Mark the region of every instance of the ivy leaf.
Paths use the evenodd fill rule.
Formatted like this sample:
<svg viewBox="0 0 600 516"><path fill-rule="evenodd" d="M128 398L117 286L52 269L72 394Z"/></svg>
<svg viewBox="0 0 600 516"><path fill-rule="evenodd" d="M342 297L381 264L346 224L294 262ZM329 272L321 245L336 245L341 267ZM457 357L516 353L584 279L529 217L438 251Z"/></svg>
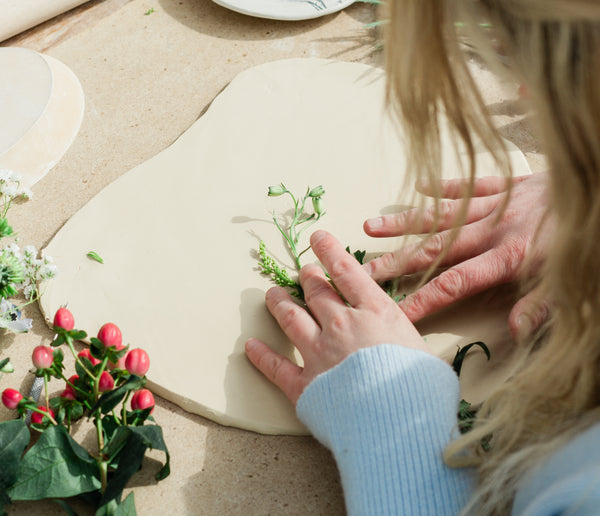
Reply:
<svg viewBox="0 0 600 516"><path fill-rule="evenodd" d="M12 500L36 500L53 497L65 498L100 489L99 471L95 459L70 436L65 428L61 426L51 426L43 432L38 441L25 455L19 467L17 480L8 493Z"/></svg>
<svg viewBox="0 0 600 516"><path fill-rule="evenodd" d="M6 491L13 485L17 478L18 466L24 451L30 440L30 433L23 419L19 419L0 423L0 514L4 505L11 503L11 500Z"/></svg>
<svg viewBox="0 0 600 516"><path fill-rule="evenodd" d="M487 346L482 341L478 341L469 344L463 347L458 349L452 363L452 366L457 375L460 376L461 371L464 359L469 350L474 346L478 346L482 348L486 355L489 361L491 356L489 350Z"/></svg>
<svg viewBox="0 0 600 516"><path fill-rule="evenodd" d="M125 500L119 503L114 499L101 507L96 511L95 516L138 516L135 508L134 493L130 493Z"/></svg>
<svg viewBox="0 0 600 516"><path fill-rule="evenodd" d="M114 433L110 441L104 449L104 453L113 459L110 465L114 466L118 464L115 471L109 481L100 505L108 504L111 500L119 500L123 489L132 475L137 472L141 465L147 448L155 449L166 452L166 463L156 476L156 480L162 480L170 474L170 456L164 441L161 427L157 425L148 425L140 427L134 427L120 426Z"/></svg>

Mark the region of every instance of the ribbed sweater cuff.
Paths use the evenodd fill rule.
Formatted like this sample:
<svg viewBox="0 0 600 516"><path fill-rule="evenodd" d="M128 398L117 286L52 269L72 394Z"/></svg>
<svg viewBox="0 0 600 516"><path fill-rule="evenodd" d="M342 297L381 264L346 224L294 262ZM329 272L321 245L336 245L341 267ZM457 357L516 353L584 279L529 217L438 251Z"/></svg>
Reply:
<svg viewBox="0 0 600 516"><path fill-rule="evenodd" d="M318 377L306 388L297 405L298 415L317 439L332 450L340 470L349 514L457 514L468 498L472 485L472 471L451 469L443 463L442 452L456 431L459 388L457 377L447 364L427 353L394 345L381 345L358 351L334 368Z"/></svg>

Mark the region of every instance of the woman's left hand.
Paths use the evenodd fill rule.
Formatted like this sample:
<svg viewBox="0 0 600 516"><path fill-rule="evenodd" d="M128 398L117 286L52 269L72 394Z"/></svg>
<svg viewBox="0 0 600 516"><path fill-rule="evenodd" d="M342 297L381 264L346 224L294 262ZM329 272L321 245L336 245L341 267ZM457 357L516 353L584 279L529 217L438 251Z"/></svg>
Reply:
<svg viewBox="0 0 600 516"><path fill-rule="evenodd" d="M298 305L284 289L275 286L266 293L267 306L284 332L298 349L304 359L304 367L300 367L272 350L264 343L253 338L246 342L246 352L251 362L295 404L304 390L319 374L328 370L359 349L380 344L398 344L408 347L429 351L422 338L403 312L364 270L333 236L323 231L316 231L311 238L312 250L328 272L335 287L329 281L321 267L314 265L304 266L299 275L309 312Z"/></svg>

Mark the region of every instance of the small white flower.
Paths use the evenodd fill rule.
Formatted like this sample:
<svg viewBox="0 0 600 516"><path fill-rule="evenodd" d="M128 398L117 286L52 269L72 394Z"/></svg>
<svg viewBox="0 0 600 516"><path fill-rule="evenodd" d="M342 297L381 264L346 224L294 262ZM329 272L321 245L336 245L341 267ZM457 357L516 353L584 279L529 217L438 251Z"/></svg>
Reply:
<svg viewBox="0 0 600 516"><path fill-rule="evenodd" d="M9 180L10 179L12 175L12 171L8 169L0 169L0 182L4 182Z"/></svg>
<svg viewBox="0 0 600 516"><path fill-rule="evenodd" d="M23 290L23 292L24 296L28 299L31 299L32 295L34 292L34 286L30 284L31 285L27 285Z"/></svg>
<svg viewBox="0 0 600 516"><path fill-rule="evenodd" d="M7 197L14 198L17 193L17 186L12 184L8 184L4 183L0 188L1 193L7 196Z"/></svg>
<svg viewBox="0 0 600 516"><path fill-rule="evenodd" d="M23 198L27 200L28 200L32 199L33 195L33 194L32 190L28 188L24 188L22 194Z"/></svg>
<svg viewBox="0 0 600 516"><path fill-rule="evenodd" d="M20 260L22 260L23 256L19 247L16 243L10 243L4 250L4 252Z"/></svg>
<svg viewBox="0 0 600 516"><path fill-rule="evenodd" d="M23 247L22 251L26 258L27 257L33 257L37 255L37 251L34 245L28 245Z"/></svg>
<svg viewBox="0 0 600 516"><path fill-rule="evenodd" d="M56 275L57 271L57 269L56 265L51 264L47 264L42 266L39 273L40 279L47 279L52 278Z"/></svg>
<svg viewBox="0 0 600 516"><path fill-rule="evenodd" d="M54 262L54 261L53 257L49 255L45 255L44 251L43 253L42 251L42 256L45 264L53 264Z"/></svg>
<svg viewBox="0 0 600 516"><path fill-rule="evenodd" d="M12 171L10 175L10 179L13 181L18 183L21 182L22 178L21 174L16 172Z"/></svg>

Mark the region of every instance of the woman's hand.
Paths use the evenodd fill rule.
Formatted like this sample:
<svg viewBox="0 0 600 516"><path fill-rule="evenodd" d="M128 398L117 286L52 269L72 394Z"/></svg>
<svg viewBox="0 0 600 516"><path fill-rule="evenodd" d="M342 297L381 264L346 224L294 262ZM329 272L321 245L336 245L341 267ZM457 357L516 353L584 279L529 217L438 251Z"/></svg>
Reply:
<svg viewBox="0 0 600 516"><path fill-rule="evenodd" d="M312 250L328 272L335 286L330 283L321 267L314 265L304 266L299 275L309 312L298 305L284 289L275 286L266 293L266 300L268 308L286 334L302 355L305 367L300 367L271 350L267 345L255 339L250 339L246 344L246 351L251 362L295 404L307 385L319 374L328 370L359 349L380 344L399 344L409 347L429 351L420 335L404 314L393 301L369 276L360 265L340 244L334 237L323 231L316 231L311 238Z"/></svg>
<svg viewBox="0 0 600 516"><path fill-rule="evenodd" d="M510 199L503 213L501 212L506 196L505 178L489 177L476 180L474 194L469 204L466 221L455 241L447 251L439 266L450 267L399 304L411 321L415 322L428 315L455 302L497 285L515 281L521 277L526 257L530 260L529 264L534 270L543 262L552 222L544 219L547 206L547 179L545 173L514 178ZM422 248L416 244L385 255L365 264L365 269L377 282L404 275L427 270L448 245L452 228L462 205L463 182L457 179L442 182L442 197L449 200L441 201L438 231ZM417 227L413 227L418 213L414 210L367 220L363 226L367 234L376 237L386 237L429 232L434 226L434 210L429 208ZM542 324L548 314L547 304L538 300L535 290L517 302L509 317L509 327L512 335L525 337ZM544 220L535 247L532 241ZM429 194L426 187L421 187L425 194Z"/></svg>

